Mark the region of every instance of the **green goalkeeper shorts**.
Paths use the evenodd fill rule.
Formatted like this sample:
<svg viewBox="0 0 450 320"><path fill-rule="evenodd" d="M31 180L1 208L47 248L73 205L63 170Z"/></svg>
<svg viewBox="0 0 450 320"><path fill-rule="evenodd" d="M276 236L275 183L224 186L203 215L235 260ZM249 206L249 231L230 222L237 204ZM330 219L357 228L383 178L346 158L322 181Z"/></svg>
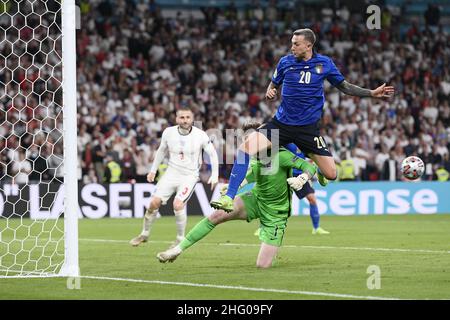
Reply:
<svg viewBox="0 0 450 320"><path fill-rule="evenodd" d="M243 200L247 216L247 221L249 222L255 219L260 219L260 226L259 239L266 244L277 246L281 246L285 232L289 215L289 211L279 211L273 210L259 203L256 197L251 191L238 196Z"/></svg>

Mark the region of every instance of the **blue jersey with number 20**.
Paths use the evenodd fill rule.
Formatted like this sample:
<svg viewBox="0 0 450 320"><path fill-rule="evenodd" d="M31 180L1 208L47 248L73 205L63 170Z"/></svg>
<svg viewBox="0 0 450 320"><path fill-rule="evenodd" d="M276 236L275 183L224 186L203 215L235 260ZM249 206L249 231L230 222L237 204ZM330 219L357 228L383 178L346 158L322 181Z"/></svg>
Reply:
<svg viewBox="0 0 450 320"><path fill-rule="evenodd" d="M345 79L333 62L331 58L320 54L314 53L311 59L307 61L299 60L291 54L282 57L279 62L271 80L277 86L282 85L282 89L281 93L282 99L275 116L277 120L284 124L291 125L306 125L313 124L320 120L322 116L325 99L324 94L324 82L326 78L334 87Z"/></svg>

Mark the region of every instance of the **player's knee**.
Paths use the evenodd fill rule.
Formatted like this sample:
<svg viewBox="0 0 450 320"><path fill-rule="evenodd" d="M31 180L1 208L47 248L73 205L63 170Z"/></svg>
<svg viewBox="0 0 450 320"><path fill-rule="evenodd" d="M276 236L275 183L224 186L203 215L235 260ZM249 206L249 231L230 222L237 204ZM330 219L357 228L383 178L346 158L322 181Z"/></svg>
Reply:
<svg viewBox="0 0 450 320"><path fill-rule="evenodd" d="M216 211L208 217L209 221L214 224L216 225L226 221L227 215L230 215L223 210L218 210Z"/></svg>
<svg viewBox="0 0 450 320"><path fill-rule="evenodd" d="M266 149L270 147L271 143L262 133L258 132L254 132L250 134L240 146L239 148L240 150L245 152L251 156L255 155L256 154L260 151Z"/></svg>
<svg viewBox="0 0 450 320"><path fill-rule="evenodd" d="M333 181L337 179L337 170L335 169L330 177L326 178L329 180L332 180Z"/></svg>
<svg viewBox="0 0 450 320"><path fill-rule="evenodd" d="M257 150L253 150L251 146L252 146L252 142L249 142L247 139L246 141L242 143L239 147L239 150L248 154L251 156L252 156L257 153Z"/></svg>
<svg viewBox="0 0 450 320"><path fill-rule="evenodd" d="M162 202L160 198L158 198L154 197L154 199L153 197L150 203L150 208L153 210L157 209L161 206L161 202Z"/></svg>
<svg viewBox="0 0 450 320"><path fill-rule="evenodd" d="M175 211L179 211L184 209L184 203L180 201L175 200L173 204L173 207Z"/></svg>
<svg viewBox="0 0 450 320"><path fill-rule="evenodd" d="M337 170L335 166L334 166L330 168L327 168L327 170L321 170L322 174L329 180L336 180L337 178Z"/></svg>
<svg viewBox="0 0 450 320"><path fill-rule="evenodd" d="M317 202L315 197L314 194L311 194L307 196L307 198L310 204L313 205L317 205Z"/></svg>

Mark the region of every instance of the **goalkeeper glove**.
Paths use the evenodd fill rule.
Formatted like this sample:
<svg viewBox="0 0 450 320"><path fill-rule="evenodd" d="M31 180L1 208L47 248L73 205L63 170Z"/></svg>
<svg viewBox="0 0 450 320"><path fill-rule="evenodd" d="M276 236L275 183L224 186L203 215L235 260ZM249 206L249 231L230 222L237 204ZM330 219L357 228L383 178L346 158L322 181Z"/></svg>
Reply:
<svg viewBox="0 0 450 320"><path fill-rule="evenodd" d="M309 178L309 177L306 173L302 173L302 174L296 177L292 177L287 179L287 181L290 186L290 187L296 191L301 190L304 185L308 182Z"/></svg>

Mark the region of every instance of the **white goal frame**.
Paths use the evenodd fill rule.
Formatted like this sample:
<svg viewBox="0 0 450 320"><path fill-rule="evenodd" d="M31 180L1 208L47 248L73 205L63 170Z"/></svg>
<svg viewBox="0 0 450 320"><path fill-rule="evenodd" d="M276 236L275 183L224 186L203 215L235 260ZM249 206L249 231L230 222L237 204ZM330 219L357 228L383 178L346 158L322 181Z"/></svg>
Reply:
<svg viewBox="0 0 450 320"><path fill-rule="evenodd" d="M64 217L64 228L60 239L64 241L64 252L61 251L58 267L51 271L25 270L2 269L1 257L9 253L8 239L4 239L3 245L7 244L5 252L0 252L0 271L6 271L5 275L0 274L0 278L26 278L61 277L80 277L78 249L78 219L79 215L78 194L78 179L77 175L78 165L77 136L77 127L76 48L77 10L74 0L57 0L60 4L59 9L61 20L61 69L62 107L63 117L62 121L63 155L63 173L64 181L59 190L64 204L60 212ZM2 240L2 229L0 229L0 244ZM13 208L12 215L17 212ZM6 215L7 223L10 216ZM3 8L7 5L2 2ZM20 217L20 223L22 223L22 217ZM59 219L63 220L60 214ZM6 231L9 225L6 224ZM16 234L14 230L14 238Z"/></svg>
<svg viewBox="0 0 450 320"><path fill-rule="evenodd" d="M62 72L63 80L62 84L63 92L63 128L64 150L64 226L65 261L60 271L60 276L76 277L80 275L79 267L78 246L78 196L77 163L78 159L77 152L77 123L76 70L76 13L75 0L62 0L61 16L62 30Z"/></svg>

